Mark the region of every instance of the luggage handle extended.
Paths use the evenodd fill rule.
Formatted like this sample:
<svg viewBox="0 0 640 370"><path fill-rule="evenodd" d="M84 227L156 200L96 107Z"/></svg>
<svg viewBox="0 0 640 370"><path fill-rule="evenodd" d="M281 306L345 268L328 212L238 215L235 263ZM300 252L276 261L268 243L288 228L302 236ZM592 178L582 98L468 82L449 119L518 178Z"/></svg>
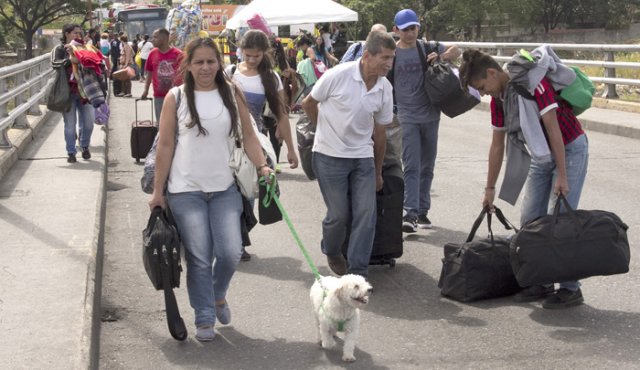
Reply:
<svg viewBox="0 0 640 370"><path fill-rule="evenodd" d="M491 225L492 221L492 215L487 208L483 208L481 212L474 222L474 223L466 241L467 242L471 242L475 236L478 229L485 217L486 214L487 220L488 230L492 240L493 240L493 233ZM494 206L494 211L497 218L502 224L506 230L514 230L516 233L518 230L512 223L508 221L502 212L498 207Z"/></svg>
<svg viewBox="0 0 640 370"><path fill-rule="evenodd" d="M138 102L141 101L152 100L152 98L146 97L144 98L136 98L134 99L135 109L135 122L138 122ZM151 105L151 126L153 126L154 118L154 111L153 102Z"/></svg>

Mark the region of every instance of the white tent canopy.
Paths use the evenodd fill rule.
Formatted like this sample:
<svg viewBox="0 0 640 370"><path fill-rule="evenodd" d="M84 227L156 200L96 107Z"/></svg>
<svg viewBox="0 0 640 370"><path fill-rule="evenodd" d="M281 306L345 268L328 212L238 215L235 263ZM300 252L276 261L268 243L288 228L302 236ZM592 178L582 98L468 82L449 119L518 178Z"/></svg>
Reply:
<svg viewBox="0 0 640 370"><path fill-rule="evenodd" d="M339 22L358 21L358 14L350 9L330 0L254 0L227 21L226 28L231 29L235 29L247 25L246 20L250 18L257 13L263 15L269 26L290 25L312 23Z"/></svg>

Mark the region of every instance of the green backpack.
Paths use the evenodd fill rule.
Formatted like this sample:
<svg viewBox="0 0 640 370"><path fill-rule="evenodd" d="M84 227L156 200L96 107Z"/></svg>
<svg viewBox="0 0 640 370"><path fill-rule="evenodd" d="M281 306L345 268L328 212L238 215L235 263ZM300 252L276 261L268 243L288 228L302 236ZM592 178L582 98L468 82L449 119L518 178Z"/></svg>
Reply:
<svg viewBox="0 0 640 370"><path fill-rule="evenodd" d="M574 114L578 116L591 107L592 102L595 91L595 87L593 83L589 78L580 68L573 66L569 66L576 74L576 79L568 86L560 90L560 97L572 106ZM533 62L534 60L530 53L522 49L519 52L521 56ZM521 91L517 92L522 95Z"/></svg>
<svg viewBox="0 0 640 370"><path fill-rule="evenodd" d="M571 84L560 91L560 96L572 106L574 114L578 116L586 110L591 107L593 96L595 92L595 86L589 78L580 68L573 66L569 67L576 73L576 79Z"/></svg>

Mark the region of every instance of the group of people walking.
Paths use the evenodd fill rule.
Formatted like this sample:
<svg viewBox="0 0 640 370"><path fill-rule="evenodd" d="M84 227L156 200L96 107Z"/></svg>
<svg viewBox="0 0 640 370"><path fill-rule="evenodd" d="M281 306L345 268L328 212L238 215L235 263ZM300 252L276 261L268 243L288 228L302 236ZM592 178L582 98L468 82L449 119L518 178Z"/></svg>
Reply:
<svg viewBox="0 0 640 370"><path fill-rule="evenodd" d="M374 25L366 41L352 45L343 57L344 63L326 72L315 84L303 103L304 110L317 125L313 150L313 166L327 210L323 223L321 248L332 271L339 275L350 273L366 276L373 243L376 217L375 191L380 189L383 180L381 167L385 151L385 127L392 122L395 112L402 131L402 164L405 183L402 228L405 233L416 233L418 228L430 228L431 191L437 154L440 110L429 101L424 89L423 56L428 64L438 61L456 61L462 53L456 46L427 41L419 37L423 33L419 19L414 11L405 8L395 15L393 31L398 39L395 43L383 25ZM535 88L533 97L536 121L525 124L537 127L541 134L535 143L524 143L547 148L548 156L542 158L528 154L526 162L518 162L508 153L507 169L501 194L518 194L526 179L521 222L526 223L549 212L557 197L563 193L572 208L577 208L587 171L588 157L588 140L570 105L559 97L548 78L542 77ZM517 97L509 76L490 55L472 49L465 51L460 69L460 78L464 87L473 87L484 95L492 95L491 105L493 136L489 157L488 174L482 206L493 209L496 183L501 169L507 135L519 135L522 129L519 121ZM583 303L579 281L560 282L558 290L552 285L524 287L513 299L520 302L544 299L543 308L564 308ZM348 251L345 259L341 248L348 236ZM516 199L504 195L503 199L514 204ZM523 175L521 181L513 177Z"/></svg>
<svg viewBox="0 0 640 370"><path fill-rule="evenodd" d="M277 163L268 163L257 135L270 134L275 147L285 142L290 168L297 168L298 162L288 117L291 102L286 93L295 74L288 64L278 62L278 50L271 54L276 43L260 30L248 30L241 41L242 61L236 66L224 66L223 57L216 43L209 38L198 38L190 42L183 51L170 46L168 30L154 30L151 40L154 46L145 61L146 78L142 98L146 97L153 85L154 109L159 125L154 191L149 201L149 207L170 207L185 247L189 300L195 312L196 338L202 341L214 340L214 323L228 324L232 318L226 292L239 261L250 257L242 247L240 216L243 211L243 200L228 164L231 152L239 139L260 176L269 177L275 172ZM323 37L318 37L313 44L306 38L298 42L301 58L334 66L318 76L306 93L302 107L316 127L312 164L327 210L322 226L321 248L332 271L339 275L350 273L366 277L375 234L376 214L375 193L382 188L384 180L382 169L386 143L386 127L397 119L402 130L402 161L405 187L402 231L415 234L418 228L430 228L431 190L437 153L440 111L430 103L423 88L422 54L429 64L437 60L456 61L462 53L455 45L427 42L420 37L424 32L415 11L404 9L395 14L393 30L397 40L380 24L374 25L365 42L352 45L339 63L323 45ZM522 214L523 223L548 212L550 198L564 193L572 207L577 207L587 168L588 142L579 122L566 103L557 99L551 85L543 78L534 96L547 142L552 158L544 162L531 160ZM512 104L504 104L515 93L510 89L509 77L491 57L477 50L467 50L463 55L460 77L463 84L491 96L493 136L483 206L491 208L495 200L495 188L503 157ZM93 121L92 111L79 96L74 96L72 109L64 115L67 152L75 157L76 122L80 121L79 140L83 153L88 152ZM562 282L556 291L553 286L527 287L516 298L523 301L546 298L545 308L560 308L582 303L579 282ZM82 29L65 25L62 44L55 55L65 69L76 62L67 45L81 38ZM347 229L350 233L346 258L341 249L347 237Z"/></svg>

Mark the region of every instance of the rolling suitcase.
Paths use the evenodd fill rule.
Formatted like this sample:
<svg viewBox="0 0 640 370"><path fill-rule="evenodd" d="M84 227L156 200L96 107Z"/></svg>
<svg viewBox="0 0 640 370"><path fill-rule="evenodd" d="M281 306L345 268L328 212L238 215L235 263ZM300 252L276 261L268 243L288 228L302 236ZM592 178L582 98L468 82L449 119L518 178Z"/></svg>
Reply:
<svg viewBox="0 0 640 370"><path fill-rule="evenodd" d="M149 98L143 99L135 98L135 120L132 124L130 139L131 145L131 156L136 159L136 162L139 162L141 158L146 158L147 155L152 146L155 137L158 131L157 123L153 121L153 103L151 103L151 120L138 120L138 102L141 100L147 100L151 102L153 100Z"/></svg>
<svg viewBox="0 0 640 370"><path fill-rule="evenodd" d="M376 197L377 207L377 218L376 222L374 243L369 265L383 265L388 264L392 267L395 266L395 259L401 257L403 253L402 218L403 214L404 182L401 171L399 176L383 171L384 183L382 191L377 193Z"/></svg>

